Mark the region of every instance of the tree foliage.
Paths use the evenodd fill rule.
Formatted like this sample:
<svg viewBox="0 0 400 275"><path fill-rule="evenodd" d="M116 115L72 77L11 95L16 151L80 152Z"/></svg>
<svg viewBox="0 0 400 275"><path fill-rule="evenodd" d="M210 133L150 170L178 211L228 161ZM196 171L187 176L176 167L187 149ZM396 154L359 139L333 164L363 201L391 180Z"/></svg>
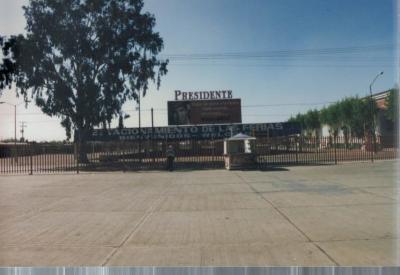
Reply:
<svg viewBox="0 0 400 275"><path fill-rule="evenodd" d="M321 125L319 114L318 110L308 110L310 111L306 112L304 120L306 129L308 130L315 131L315 135L318 135L318 130L320 129Z"/></svg>
<svg viewBox="0 0 400 275"><path fill-rule="evenodd" d="M321 114L321 122L324 124L328 125L330 128L331 134L336 137L338 133L339 129L341 125L340 116L340 112L339 105L337 104L332 104L327 107L324 107L321 111L320 116Z"/></svg>
<svg viewBox="0 0 400 275"><path fill-rule="evenodd" d="M298 113L295 117L291 116L288 121L288 122L297 123L299 124L302 131L306 130L305 121L304 117L305 118L304 114Z"/></svg>
<svg viewBox="0 0 400 275"><path fill-rule="evenodd" d="M13 36L9 38L4 37L0 36L0 45L2 56L0 67L0 94L1 96L1 91L7 87L11 88L12 83L17 69L16 59L16 55L18 55L19 51L17 47L17 37Z"/></svg>
<svg viewBox="0 0 400 275"><path fill-rule="evenodd" d="M325 107L320 110L310 110L304 114L298 114L294 117L290 117L289 121L299 123L305 133L313 133L317 136L322 124L329 125L330 134L334 137L338 135L340 130L342 131L346 139L350 136L358 137L362 137L371 130L374 125L374 120L377 114L378 110L376 103L373 99L369 98L349 97Z"/></svg>
<svg viewBox="0 0 400 275"><path fill-rule="evenodd" d="M399 118L399 112L398 103L399 97L398 99L399 93L399 92L398 88L394 88L389 91L389 95L386 99L385 106L386 104L386 108L385 115L392 123L397 123Z"/></svg>
<svg viewBox="0 0 400 275"><path fill-rule="evenodd" d="M109 122L120 114L122 105L128 100L137 100L139 92L145 95L151 80L159 87L161 76L167 73L167 61L160 60L157 56L163 48L163 41L159 34L154 31L155 19L153 15L143 12L143 0L65 0L61 1L47 0L30 0L28 6L24 7L27 24L27 35L18 41L21 49L19 55L17 85L21 94L26 97L32 97L44 113L61 118L68 137L73 129L77 133L75 137L81 142L85 142L87 134L95 127L105 122Z"/></svg>
<svg viewBox="0 0 400 275"><path fill-rule="evenodd" d="M310 110L304 114L298 113L295 117L291 117L288 121L289 122L294 122L299 124L302 130L302 132L308 135L313 135L318 136L319 134L319 130L321 127L321 125L319 111L315 109L316 110Z"/></svg>

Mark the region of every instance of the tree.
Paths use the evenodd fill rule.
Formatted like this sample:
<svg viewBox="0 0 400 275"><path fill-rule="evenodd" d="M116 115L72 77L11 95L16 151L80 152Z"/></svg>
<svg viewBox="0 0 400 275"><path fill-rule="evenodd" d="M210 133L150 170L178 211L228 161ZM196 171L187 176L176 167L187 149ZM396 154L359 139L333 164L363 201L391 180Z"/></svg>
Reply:
<svg viewBox="0 0 400 275"><path fill-rule="evenodd" d="M162 61L156 57L163 48L163 41L159 34L154 31L155 19L153 15L143 12L143 0L66 0L62 1L46 0L30 0L29 5L24 7L27 24L27 35L19 40L20 53L17 57L18 63L17 88L24 97L32 97L44 113L50 116L60 117L68 138L74 130L75 142L81 143L83 149L88 135L93 128L118 116L124 103L128 100L137 100L139 93L146 94L150 79L159 87L161 76L167 73L168 60ZM87 161L86 155L82 149L80 155L82 161Z"/></svg>
<svg viewBox="0 0 400 275"><path fill-rule="evenodd" d="M379 109L375 100L370 97L366 98L362 100L362 105L363 107L361 113L362 118L364 118L365 131L367 132L371 132L375 135L374 131L376 126L376 119Z"/></svg>
<svg viewBox="0 0 400 275"><path fill-rule="evenodd" d="M319 111L315 109L313 110L309 110L304 116L304 121L305 127L309 133L310 135L314 134L314 136L318 138L319 134L319 130L321 127L321 125Z"/></svg>
<svg viewBox="0 0 400 275"><path fill-rule="evenodd" d="M399 92L398 88L394 88L389 91L389 94L385 101L386 108L385 114L386 118L392 122L393 123L397 124L399 118L398 99Z"/></svg>
<svg viewBox="0 0 400 275"><path fill-rule="evenodd" d="M124 127L123 118L122 114L120 114L118 120L118 129L122 130Z"/></svg>
<svg viewBox="0 0 400 275"><path fill-rule="evenodd" d="M352 100L351 109L346 118L346 124L350 129L352 137L354 137L361 138L365 136L366 132L366 122L365 124L366 118L366 111L371 109L367 106L366 100L356 97Z"/></svg>
<svg viewBox="0 0 400 275"><path fill-rule="evenodd" d="M8 40L4 37L0 36L0 46L2 54L2 61L0 64L0 96L2 90L7 87L11 88L11 85L13 81L14 76L16 73L16 68L17 68L15 55L19 54L18 53L17 44L17 37L10 37Z"/></svg>
<svg viewBox="0 0 400 275"><path fill-rule="evenodd" d="M325 107L321 110L320 117L322 123L327 125L331 128L329 130L331 135L335 138L337 137L341 123L340 118L340 110L338 102L333 104L326 107Z"/></svg>
<svg viewBox="0 0 400 275"><path fill-rule="evenodd" d="M342 131L344 138L346 148L348 147L349 141L349 137L352 131L352 128L354 116L354 109L353 107L358 99L354 97L348 97L335 104L338 104L339 111L340 128Z"/></svg>
<svg viewBox="0 0 400 275"><path fill-rule="evenodd" d="M303 132L310 135L314 132L316 137L318 138L318 129L320 129L322 124L328 125L330 134L330 145L333 141L332 138L336 139L339 133L339 130L342 130L344 137L346 146L348 146L350 136L361 138L371 134L378 111L377 103L369 97L361 99L357 97L349 97L323 108L320 111L316 110L310 110L305 114L297 114L296 117L291 117L288 122L298 122L302 127Z"/></svg>
<svg viewBox="0 0 400 275"><path fill-rule="evenodd" d="M304 115L300 113L299 113L294 117L291 116L288 120L288 122L297 123L300 125L300 128L302 132L305 130L306 126L305 127L305 122Z"/></svg>
<svg viewBox="0 0 400 275"><path fill-rule="evenodd" d="M318 130L320 129L321 125L319 116L319 111L315 109L316 110L309 110L307 113L303 114L299 113L294 117L290 117L287 122L292 122L297 123L299 124L303 133L308 134L312 134L314 133L317 137L318 135Z"/></svg>

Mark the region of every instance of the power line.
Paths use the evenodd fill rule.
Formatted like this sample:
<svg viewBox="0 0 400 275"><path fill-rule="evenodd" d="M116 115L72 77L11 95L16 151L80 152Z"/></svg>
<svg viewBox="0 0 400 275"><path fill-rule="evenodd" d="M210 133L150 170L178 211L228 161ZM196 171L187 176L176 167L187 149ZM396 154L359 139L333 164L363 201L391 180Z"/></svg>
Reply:
<svg viewBox="0 0 400 275"><path fill-rule="evenodd" d="M34 112L32 113L18 113L18 116L29 115L45 115L44 113L38 112ZM12 112L8 113L0 113L0 115L8 115Z"/></svg>
<svg viewBox="0 0 400 275"><path fill-rule="evenodd" d="M243 105L240 107L245 108L253 108L268 107L272 107L293 106L311 106L329 104L336 102L334 101L326 101L322 102L311 102L287 103L267 104L246 105ZM18 114L18 116L39 115L45 115L44 113L38 112L32 112L28 113L22 113ZM167 108L153 108L154 111L167 111ZM125 109L127 110L123 110L123 112L132 112L134 113L138 111L135 109ZM0 113L0 115L10 115L10 113ZM142 111L151 111L151 109L142 109ZM54 119L58 119L56 118L51 118Z"/></svg>
<svg viewBox="0 0 400 275"><path fill-rule="evenodd" d="M266 107L272 107L291 106L307 106L318 105L331 104L336 102L334 101L326 101L324 102L305 103L291 103L273 104L267 104L249 105L243 105L242 108L249 108Z"/></svg>
<svg viewBox="0 0 400 275"><path fill-rule="evenodd" d="M355 47L324 48L314 49L286 50L278 50L251 52L238 52L206 53L172 54L162 56L171 60L170 66L225 66L248 67L283 67L338 68L365 68L378 66L383 67L393 67L395 45L387 44L385 45L359 46ZM391 54L387 56L371 56L371 52L381 52ZM243 61L244 63L228 63L219 61ZM258 61L254 64L245 63L249 60ZM283 62L291 62L289 63L281 63Z"/></svg>
<svg viewBox="0 0 400 275"><path fill-rule="evenodd" d="M292 106L314 106L318 105L331 104L337 102L335 101L325 101L323 102L314 102L310 103L305 102L297 103L287 103L269 104L265 104L245 105L240 106L243 108L254 108L269 107L273 107ZM154 110L163 111L167 111L167 109L165 108L153 108ZM126 109L128 110L124 110L124 112L136 111L133 109ZM152 109L141 109L144 110L150 111Z"/></svg>
<svg viewBox="0 0 400 275"><path fill-rule="evenodd" d="M46 121L41 120L37 121L24 121L27 123L58 123L61 121ZM4 124L12 124L15 122L8 121L6 122L1 122ZM26 125L25 127L27 127Z"/></svg>
<svg viewBox="0 0 400 275"><path fill-rule="evenodd" d="M204 63L200 64L192 63L184 63L176 64L173 63L169 66L220 66L243 67L272 67L291 68L289 67L298 68L340 68L344 69L349 68L356 68L360 69L364 68L366 69L378 67L391 68L395 65L379 64L374 65L370 64L368 65L356 64L347 65L321 64L300 65L298 64L240 64L230 63L232 64L224 63Z"/></svg>
<svg viewBox="0 0 400 275"><path fill-rule="evenodd" d="M289 55L285 56L255 56L254 58L265 60L310 60L340 60L344 61L348 60L365 61L378 61L388 59L392 59L394 52L387 52L385 56L380 56L368 54L368 55L363 54L341 55L328 55L320 56L316 55L304 56ZM178 62L181 61L203 61L203 58L202 59L198 58L188 58L186 59L171 59L170 61ZM205 61L208 61L210 59L219 60L222 58L215 58L212 57L208 58L204 58ZM224 58L224 60L235 59L235 58ZM245 55L243 58L247 58Z"/></svg>
<svg viewBox="0 0 400 275"><path fill-rule="evenodd" d="M387 44L383 45L358 46L350 47L324 48L305 49L289 50L273 50L249 52L232 52L210 53L200 53L178 54L165 54L160 56L172 60L192 60L215 59L232 59L253 58L276 57L300 56L315 55L327 55L332 54L337 55L360 53L364 53L380 51L395 51L395 45L391 44Z"/></svg>

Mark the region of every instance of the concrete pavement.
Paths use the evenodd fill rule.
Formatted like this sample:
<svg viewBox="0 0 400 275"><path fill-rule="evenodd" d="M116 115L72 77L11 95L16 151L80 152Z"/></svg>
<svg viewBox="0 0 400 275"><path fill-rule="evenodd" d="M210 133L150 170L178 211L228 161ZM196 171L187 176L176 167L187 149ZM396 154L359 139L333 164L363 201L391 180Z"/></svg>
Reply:
<svg viewBox="0 0 400 275"><path fill-rule="evenodd" d="M184 265L249 266L304 265L308 266L343 265L396 265L399 237L396 226L398 190L395 185L395 161L384 161L372 163L352 163L330 166L289 167L280 171L231 171L220 170L173 172L112 173L20 176L0 176L0 266L42 266L111 265L116 266L133 265L180 266Z"/></svg>

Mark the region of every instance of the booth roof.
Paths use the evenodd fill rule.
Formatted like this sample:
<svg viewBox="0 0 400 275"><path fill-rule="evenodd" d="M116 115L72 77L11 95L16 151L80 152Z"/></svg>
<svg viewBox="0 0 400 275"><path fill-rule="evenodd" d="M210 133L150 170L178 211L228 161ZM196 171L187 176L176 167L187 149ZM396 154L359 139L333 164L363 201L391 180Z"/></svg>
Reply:
<svg viewBox="0 0 400 275"><path fill-rule="evenodd" d="M257 138L241 133L239 133L227 139L230 140L253 140Z"/></svg>

